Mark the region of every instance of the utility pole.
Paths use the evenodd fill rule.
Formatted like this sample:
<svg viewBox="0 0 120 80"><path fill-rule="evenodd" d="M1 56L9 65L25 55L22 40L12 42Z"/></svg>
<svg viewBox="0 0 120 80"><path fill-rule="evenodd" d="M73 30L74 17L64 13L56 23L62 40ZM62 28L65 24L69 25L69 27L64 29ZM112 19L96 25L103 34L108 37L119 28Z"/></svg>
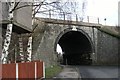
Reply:
<svg viewBox="0 0 120 80"><path fill-rule="evenodd" d="M13 11L11 10L13 10L15 5L15 1L13 0L11 0L9 6L8 20L12 23L8 23L7 26L7 28L5 36L5 38L2 51L2 58L1 56L2 62L3 64L7 63L7 59L9 52L8 51L11 39L11 37L13 26L12 22L13 18Z"/></svg>

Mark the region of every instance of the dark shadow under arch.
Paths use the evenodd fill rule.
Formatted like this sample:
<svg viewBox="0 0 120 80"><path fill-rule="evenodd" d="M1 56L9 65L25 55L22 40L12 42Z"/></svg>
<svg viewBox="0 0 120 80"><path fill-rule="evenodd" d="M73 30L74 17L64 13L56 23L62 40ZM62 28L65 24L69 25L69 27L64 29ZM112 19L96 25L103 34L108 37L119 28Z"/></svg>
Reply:
<svg viewBox="0 0 120 80"><path fill-rule="evenodd" d="M74 31L70 28L69 28L67 29L66 29L62 32L60 34L57 38L55 44L55 52L56 50L56 46L58 43L61 47L64 53L63 55L63 59L62 64L75 65L81 65L92 64L91 53L93 53L93 45L91 39L88 35L88 34L83 31L84 30L78 29L76 30L78 31Z"/></svg>

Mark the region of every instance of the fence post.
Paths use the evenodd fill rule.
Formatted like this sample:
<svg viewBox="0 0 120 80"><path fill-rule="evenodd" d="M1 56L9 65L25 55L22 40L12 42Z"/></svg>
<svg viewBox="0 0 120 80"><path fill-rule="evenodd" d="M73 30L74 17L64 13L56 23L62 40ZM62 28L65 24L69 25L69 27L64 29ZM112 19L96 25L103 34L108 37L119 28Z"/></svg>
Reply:
<svg viewBox="0 0 120 80"><path fill-rule="evenodd" d="M49 19L51 19L51 11L49 9Z"/></svg>
<svg viewBox="0 0 120 80"><path fill-rule="evenodd" d="M78 17L76 13L76 22L78 22Z"/></svg>
<svg viewBox="0 0 120 80"><path fill-rule="evenodd" d="M16 80L18 80L19 76L18 75L19 70L18 72L18 63L16 63Z"/></svg>
<svg viewBox="0 0 120 80"><path fill-rule="evenodd" d="M64 20L65 22L65 13L63 11Z"/></svg>
<svg viewBox="0 0 120 80"><path fill-rule="evenodd" d="M99 23L99 17L98 19L98 25Z"/></svg>
<svg viewBox="0 0 120 80"><path fill-rule="evenodd" d="M88 24L89 22L89 16L87 16Z"/></svg>
<svg viewBox="0 0 120 80"><path fill-rule="evenodd" d="M35 62L35 80L37 80L37 62Z"/></svg>
<svg viewBox="0 0 120 80"><path fill-rule="evenodd" d="M45 78L45 65L43 61L43 78Z"/></svg>

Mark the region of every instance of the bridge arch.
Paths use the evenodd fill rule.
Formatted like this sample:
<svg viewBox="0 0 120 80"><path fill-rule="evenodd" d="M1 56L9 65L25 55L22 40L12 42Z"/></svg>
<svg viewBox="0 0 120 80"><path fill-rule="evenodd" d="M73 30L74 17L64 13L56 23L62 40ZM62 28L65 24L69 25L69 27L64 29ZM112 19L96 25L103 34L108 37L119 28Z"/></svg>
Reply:
<svg viewBox="0 0 120 80"><path fill-rule="evenodd" d="M75 65L83 65L92 64L92 59L91 54L94 52L92 40L91 39L87 33L81 29L77 28L77 31L76 31L71 28L68 28L66 29L60 33L56 39L54 48L56 53L57 51L56 52L57 45L58 43L61 47L63 52L62 57L62 64Z"/></svg>

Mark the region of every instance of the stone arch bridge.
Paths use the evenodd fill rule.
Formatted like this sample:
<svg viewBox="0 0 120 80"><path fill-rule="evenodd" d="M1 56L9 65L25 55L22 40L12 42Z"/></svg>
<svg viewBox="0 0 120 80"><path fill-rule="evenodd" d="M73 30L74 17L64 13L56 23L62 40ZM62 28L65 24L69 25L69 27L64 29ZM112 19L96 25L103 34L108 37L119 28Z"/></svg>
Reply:
<svg viewBox="0 0 120 80"><path fill-rule="evenodd" d="M89 23L74 21L63 20L49 19L36 18L35 21L34 25L33 42L33 54L32 56L34 60L39 59L45 61L47 67L48 66L53 65L57 63L58 55L56 49L58 43L61 46L62 50L64 53L62 57L63 58L62 63L62 64L75 65L82 65L86 64L95 65L117 65L118 63L118 48L119 34L117 30L110 26L106 26L99 24Z"/></svg>

